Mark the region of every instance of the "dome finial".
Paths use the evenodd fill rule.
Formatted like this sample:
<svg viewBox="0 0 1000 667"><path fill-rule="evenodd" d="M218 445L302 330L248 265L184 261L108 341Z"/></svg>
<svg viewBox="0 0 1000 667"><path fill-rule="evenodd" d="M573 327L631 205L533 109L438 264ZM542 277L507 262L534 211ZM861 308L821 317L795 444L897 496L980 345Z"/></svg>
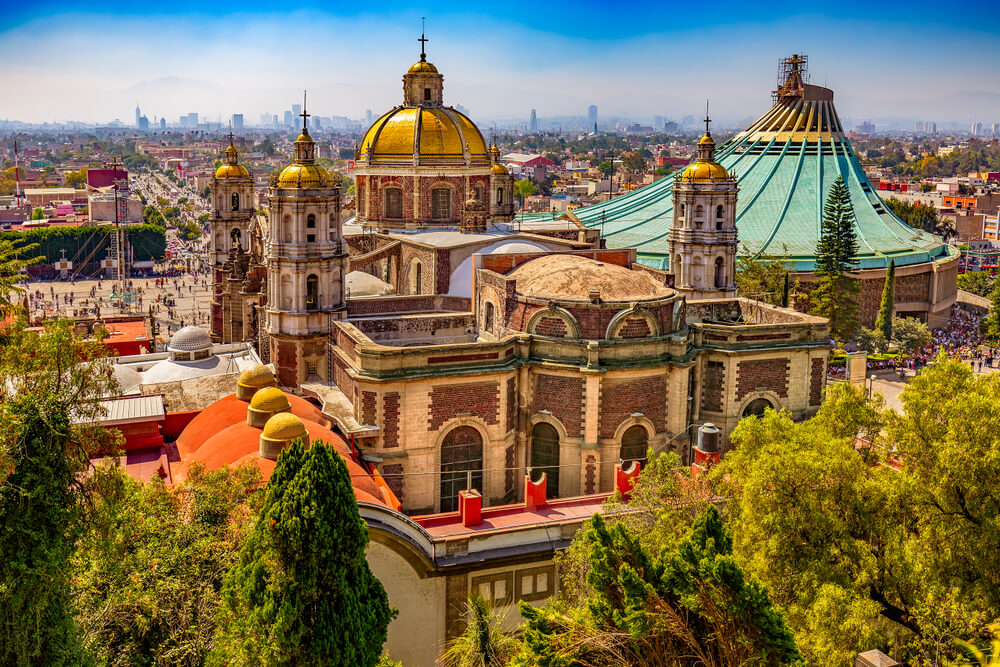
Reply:
<svg viewBox="0 0 1000 667"><path fill-rule="evenodd" d="M421 36L418 40L421 44L420 62L426 62L425 44L428 40L425 36L425 17L421 17L422 25L422 32Z"/></svg>
<svg viewBox="0 0 1000 667"><path fill-rule="evenodd" d="M300 115L303 119L302 134L306 135L308 134L307 123L307 119L311 114L307 114L306 101L307 91L304 90L303 95L303 103L302 112Z"/></svg>
<svg viewBox="0 0 1000 667"><path fill-rule="evenodd" d="M706 99L706 116L704 120L706 126L706 130L705 134L710 137L710 123L711 121L709 113L709 101L710 100Z"/></svg>

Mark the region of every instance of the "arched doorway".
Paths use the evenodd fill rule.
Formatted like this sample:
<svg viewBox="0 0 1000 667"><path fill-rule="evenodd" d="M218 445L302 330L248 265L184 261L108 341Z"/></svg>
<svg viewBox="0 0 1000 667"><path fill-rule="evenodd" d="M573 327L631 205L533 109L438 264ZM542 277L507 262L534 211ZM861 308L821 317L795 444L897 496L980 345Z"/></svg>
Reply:
<svg viewBox="0 0 1000 667"><path fill-rule="evenodd" d="M471 487L482 492L483 472L483 442L479 431L470 426L459 426L448 433L442 442L441 453L440 512L456 511L458 507L458 495L459 491L469 488L469 478L471 472Z"/></svg>
<svg viewBox="0 0 1000 667"><path fill-rule="evenodd" d="M620 457L625 467L632 461L637 461L644 467L647 462L648 440L648 431L644 426L636 424L628 428L622 436L620 452Z"/></svg>
<svg viewBox="0 0 1000 667"><path fill-rule="evenodd" d="M754 416L758 417L762 417L767 409L774 407L769 399L763 398L757 398L750 402L745 408L742 414L742 417Z"/></svg>
<svg viewBox="0 0 1000 667"><path fill-rule="evenodd" d="M546 474L546 498L556 498L559 494L559 433L553 426L544 422L535 425L532 430L532 436L530 465L532 469L532 478L537 480L541 472Z"/></svg>

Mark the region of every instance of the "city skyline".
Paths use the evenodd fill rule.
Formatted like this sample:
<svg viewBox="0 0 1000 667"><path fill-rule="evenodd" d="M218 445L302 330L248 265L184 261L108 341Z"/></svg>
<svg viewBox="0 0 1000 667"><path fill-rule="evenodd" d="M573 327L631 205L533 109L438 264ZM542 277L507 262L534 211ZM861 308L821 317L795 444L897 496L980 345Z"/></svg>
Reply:
<svg viewBox="0 0 1000 667"><path fill-rule="evenodd" d="M510 16L483 8L477 15L446 8L427 18L428 57L445 75L445 103L467 107L478 122L519 121L527 126L531 108L541 119L564 116L585 117L590 103L599 106L602 119L614 116L640 120L661 116L674 120L696 113L711 97L713 114L722 124L737 125L767 109L778 59L798 51L810 55L811 82L833 88L841 115L861 120L895 118L904 126L915 120L990 125L1000 119L1000 80L992 64L1000 55L1000 38L990 21L972 22L981 28L969 29L964 19L938 16L930 3L909 5L905 15L865 5L844 5L843 14L785 14L780 20L762 20L747 8L731 2L697 12L640 3L627 17L595 3L545 6L529 17ZM190 112L225 123L234 112L254 123L265 112L280 117L307 87L315 114L365 119L368 108L378 114L400 102L399 76L419 54L420 10L391 2L377 17L346 7L334 13L307 1L295 12L274 15L258 2L242 4L238 13L206 15L186 1L171 4L169 14L143 15L144 4L126 2L118 16L76 11L58 1L11 9L9 26L0 32L0 55L6 64L0 82L11 94L0 109L1 119L29 122L130 122L136 101L150 119L166 117L171 125ZM929 43L974 45L974 54L957 64L943 50L919 47ZM994 16L998 12L985 3L971 3L967 13Z"/></svg>

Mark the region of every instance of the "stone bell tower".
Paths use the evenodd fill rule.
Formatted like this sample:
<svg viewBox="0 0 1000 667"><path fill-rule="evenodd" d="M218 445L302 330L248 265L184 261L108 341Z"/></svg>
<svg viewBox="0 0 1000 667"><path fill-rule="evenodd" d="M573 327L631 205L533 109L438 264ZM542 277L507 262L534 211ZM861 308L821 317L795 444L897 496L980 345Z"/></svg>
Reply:
<svg viewBox="0 0 1000 667"><path fill-rule="evenodd" d="M270 359L276 366L279 385L294 391L304 382L329 380L329 359L326 339L332 319L342 319L346 315L345 280L347 261L340 218L341 194L330 173L315 161L315 144L308 131L306 120L309 115L303 103L303 128L294 145L295 161L271 176L268 199L269 213L269 234L266 248L267 280L266 330L269 341Z"/></svg>
<svg viewBox="0 0 1000 667"><path fill-rule="evenodd" d="M737 233L735 222L738 187L736 181L723 166L715 161L715 144L709 129L710 119L706 115L706 131L698 144L698 159L690 164L677 176L673 190L674 216L669 234L670 270L675 276L675 288L692 299L734 297L736 293L735 277L736 273Z"/></svg>

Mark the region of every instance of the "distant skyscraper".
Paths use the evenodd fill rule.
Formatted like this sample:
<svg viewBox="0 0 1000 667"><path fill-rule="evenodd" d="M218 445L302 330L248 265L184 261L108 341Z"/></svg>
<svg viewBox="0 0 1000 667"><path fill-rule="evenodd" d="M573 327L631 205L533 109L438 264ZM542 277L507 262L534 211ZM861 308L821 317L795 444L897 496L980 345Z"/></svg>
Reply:
<svg viewBox="0 0 1000 667"><path fill-rule="evenodd" d="M197 129L199 124L199 117L198 113L192 112L187 114L187 127L194 129Z"/></svg>
<svg viewBox="0 0 1000 667"><path fill-rule="evenodd" d="M937 128L935 122L927 122L925 125L925 129L928 133L933 134L937 134Z"/></svg>
<svg viewBox="0 0 1000 667"><path fill-rule="evenodd" d="M302 112L302 104L293 104L291 111L291 125L296 126Z"/></svg>
<svg viewBox="0 0 1000 667"><path fill-rule="evenodd" d="M243 130L244 126L244 118L243 114L232 114L232 127L234 131L239 131Z"/></svg>
<svg viewBox="0 0 1000 667"><path fill-rule="evenodd" d="M365 121L366 125L370 126L372 124L373 120L373 113L371 109L366 109L365 114Z"/></svg>
<svg viewBox="0 0 1000 667"><path fill-rule="evenodd" d="M530 116L529 127L529 131L533 132L537 131L538 127L536 111L535 109L531 109Z"/></svg>
<svg viewBox="0 0 1000 667"><path fill-rule="evenodd" d="M137 128L140 127L141 123L141 112L138 103L137 104L135 111L135 124Z"/></svg>
<svg viewBox="0 0 1000 667"><path fill-rule="evenodd" d="M983 123L979 122L974 122L976 123L972 123L970 132L971 136L976 137L983 135Z"/></svg>
<svg viewBox="0 0 1000 667"><path fill-rule="evenodd" d="M294 127L295 123L294 122L294 117L292 111L286 110L284 113L284 125L287 127Z"/></svg>
<svg viewBox="0 0 1000 667"><path fill-rule="evenodd" d="M598 108L595 104L588 107L588 126L594 125L596 131L596 124L598 120Z"/></svg>
<svg viewBox="0 0 1000 667"><path fill-rule="evenodd" d="M993 123L991 127L991 132L992 136L996 137L1000 136L1000 123Z"/></svg>
<svg viewBox="0 0 1000 667"><path fill-rule="evenodd" d="M655 130L662 130L664 125L664 116L654 116L653 121L653 126Z"/></svg>
<svg viewBox="0 0 1000 667"><path fill-rule="evenodd" d="M160 124L161 130L165 130L166 128L166 120L163 116L160 120Z"/></svg>
<svg viewBox="0 0 1000 667"><path fill-rule="evenodd" d="M925 125L922 121L917 121L914 127L914 131L917 133L923 133L925 130Z"/></svg>
<svg viewBox="0 0 1000 667"><path fill-rule="evenodd" d="M260 127L269 127L272 123L272 115L266 112L260 116Z"/></svg>

